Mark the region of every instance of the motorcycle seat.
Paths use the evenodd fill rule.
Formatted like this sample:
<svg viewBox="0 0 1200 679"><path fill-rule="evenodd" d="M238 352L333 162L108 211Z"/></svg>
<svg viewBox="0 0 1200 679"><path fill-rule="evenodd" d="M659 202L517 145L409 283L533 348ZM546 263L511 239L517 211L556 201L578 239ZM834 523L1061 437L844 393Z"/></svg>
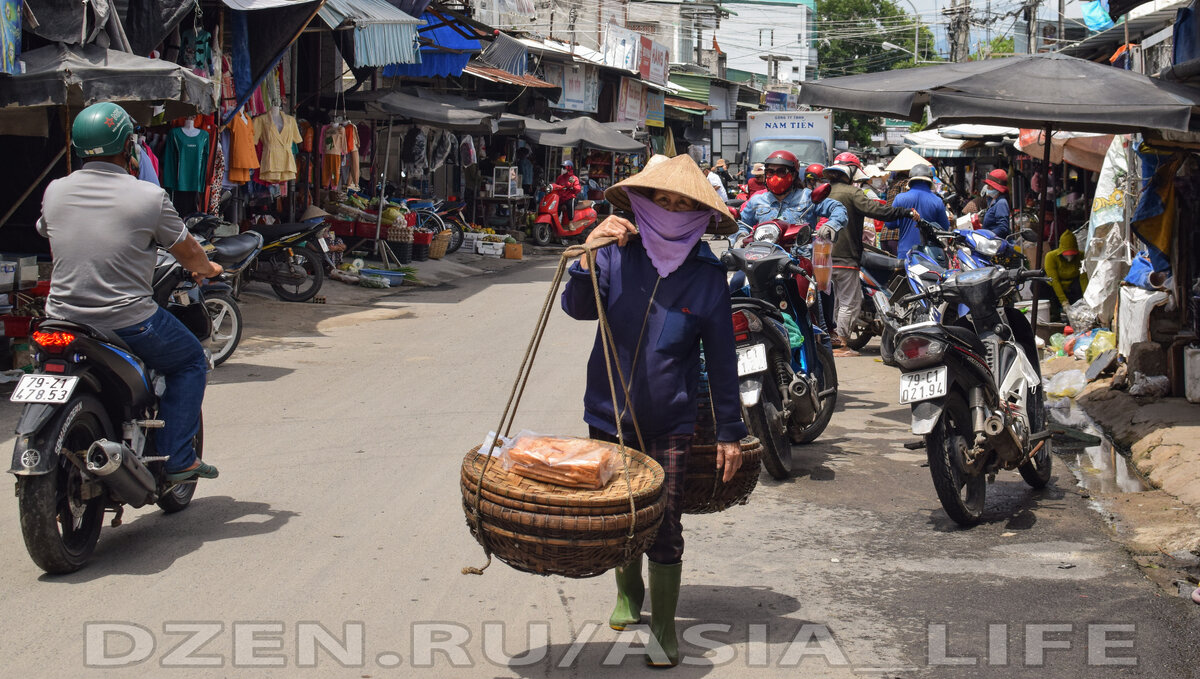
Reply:
<svg viewBox="0 0 1200 679"><path fill-rule="evenodd" d="M254 231L247 232L234 236L219 239L213 242L214 249L211 258L219 264L226 265L239 263L262 245L262 236Z"/></svg>
<svg viewBox="0 0 1200 679"><path fill-rule="evenodd" d="M269 243L297 233L304 232L314 227L310 224L306 223L290 223L286 224L262 225L256 225L251 229L262 235L264 242Z"/></svg>
<svg viewBox="0 0 1200 679"><path fill-rule="evenodd" d="M980 338L971 330L962 327L951 325L942 326L946 333L961 343L967 346L974 352L981 357L986 356L986 351Z"/></svg>
<svg viewBox="0 0 1200 679"><path fill-rule="evenodd" d="M904 264L902 260L883 253L879 253L869 250L864 249L862 255L861 264L866 268L882 270L892 272L900 272L904 270Z"/></svg>

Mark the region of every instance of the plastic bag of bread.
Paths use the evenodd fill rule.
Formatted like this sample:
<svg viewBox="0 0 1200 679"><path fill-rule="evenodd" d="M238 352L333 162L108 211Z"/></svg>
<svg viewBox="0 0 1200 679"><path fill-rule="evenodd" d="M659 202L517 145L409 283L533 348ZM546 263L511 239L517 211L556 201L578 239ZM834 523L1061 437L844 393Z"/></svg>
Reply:
<svg viewBox="0 0 1200 679"><path fill-rule="evenodd" d="M501 451L501 462L504 469L530 479L567 487L591 489L602 489L617 472L620 453L610 444L583 438L546 436L523 430L508 442Z"/></svg>

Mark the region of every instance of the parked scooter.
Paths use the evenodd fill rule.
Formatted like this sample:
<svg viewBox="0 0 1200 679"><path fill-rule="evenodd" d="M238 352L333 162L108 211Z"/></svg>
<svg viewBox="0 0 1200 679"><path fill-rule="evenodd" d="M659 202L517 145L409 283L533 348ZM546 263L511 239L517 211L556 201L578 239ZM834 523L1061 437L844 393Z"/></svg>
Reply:
<svg viewBox="0 0 1200 679"><path fill-rule="evenodd" d="M35 372L22 377L9 400L26 405L16 428L16 442L9 472L15 475L21 529L28 553L38 566L52 575L73 572L84 566L92 555L108 510L115 513L111 526L120 525L125 505L138 508L154 502L168 514L187 508L195 492L195 481L174 484L166 481L165 460L155 448L155 431L165 426L158 414L166 379L145 367L120 337L102 329L67 321L46 319L39 322L31 334ZM193 303L188 284L192 277L168 254L156 269L153 281L154 300L175 315L203 343L212 330L206 305ZM197 457L203 457L202 427L194 442Z"/></svg>
<svg viewBox="0 0 1200 679"><path fill-rule="evenodd" d="M903 327L898 334L894 356L901 368L900 403L912 406L912 432L924 437L930 471L940 502L951 519L964 527L978 523L984 508L986 489L1000 469L1017 469L1026 482L1034 488L1044 487L1050 479L1052 460L1038 356L1031 325L1012 305L1022 282L1044 279L1044 271L1012 270L993 266L949 273L941 283L902 301L907 303L922 298L952 306L965 305L969 313L952 324L928 321Z"/></svg>
<svg viewBox="0 0 1200 679"><path fill-rule="evenodd" d="M863 297L858 317L847 338L847 346L857 351L865 347L872 337L881 336L881 354L886 364L893 347L894 336L897 326L891 315L892 310L890 300L898 290L904 291L904 262L880 249L865 245L861 260L860 275Z"/></svg>
<svg viewBox="0 0 1200 679"><path fill-rule="evenodd" d="M550 184L538 206L538 213L532 228L532 236L535 243L540 246L548 245L554 239L562 239L575 238L581 240L586 238L587 233L598 223L598 215L591 200L576 199L572 218L568 224L561 224L559 206L565 198L564 187Z"/></svg>
<svg viewBox="0 0 1200 679"><path fill-rule="evenodd" d="M222 265L224 271L220 277L200 285L188 278L182 280L173 292L178 304L191 303L202 304L208 311L212 328L209 338L203 343L215 367L228 360L239 344L242 333L242 317L239 304L233 295L233 289L228 281L232 280L257 257L262 247L262 236L253 230L244 233L210 240L198 233L193 234L212 260ZM156 274L172 266L179 266L169 252L160 249Z"/></svg>
<svg viewBox="0 0 1200 679"><path fill-rule="evenodd" d="M811 261L795 258L772 240L780 237L780 225L774 221L756 226L755 240L746 247L727 250L721 257L727 269L735 272L730 285L743 417L751 433L764 443L764 464L775 479L789 478L793 466L790 444L813 442L827 427L837 400L837 379L832 352L820 336L824 331L812 321L816 285L813 279ZM803 337L799 348L793 351L785 313ZM802 224L797 237L802 244L811 239L811 228ZM803 280L807 293L802 293L798 282Z"/></svg>

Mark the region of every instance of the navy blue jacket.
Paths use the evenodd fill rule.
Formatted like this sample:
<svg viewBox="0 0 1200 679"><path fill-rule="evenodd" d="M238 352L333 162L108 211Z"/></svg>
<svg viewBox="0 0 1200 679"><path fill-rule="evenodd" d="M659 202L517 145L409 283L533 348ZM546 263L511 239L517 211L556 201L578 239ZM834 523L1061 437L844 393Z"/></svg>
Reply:
<svg viewBox="0 0 1200 679"><path fill-rule="evenodd" d="M987 209L983 217L981 228L990 231L998 238L1006 238L1010 233L1010 210L1008 200L1004 195L999 195Z"/></svg>
<svg viewBox="0 0 1200 679"><path fill-rule="evenodd" d="M927 182L916 181L911 183L909 190L897 196L893 202L893 207L915 208L923 219L939 225L942 230L949 231L950 227L943 200L933 192ZM923 243L923 239L917 223L909 216L886 224L889 229L899 228L900 232L897 253L899 258L904 259L912 248Z"/></svg>
<svg viewBox="0 0 1200 679"><path fill-rule="evenodd" d="M659 276L639 238L632 238L624 248L611 245L597 251L596 271L607 316L612 327L623 374L632 381L630 393L645 439L694 433L700 368L700 345L703 341L719 441L738 441L749 434L742 420L730 301L724 268L702 240L678 269L660 282L649 317L637 365L631 366L651 293ZM617 433L599 328L588 365L584 404L585 422L613 435ZM590 275L575 263L569 269L570 276L561 298L562 307L569 316L581 320L599 319ZM626 441L637 442L629 413L621 422ZM624 392L617 383L617 407L624 409Z"/></svg>

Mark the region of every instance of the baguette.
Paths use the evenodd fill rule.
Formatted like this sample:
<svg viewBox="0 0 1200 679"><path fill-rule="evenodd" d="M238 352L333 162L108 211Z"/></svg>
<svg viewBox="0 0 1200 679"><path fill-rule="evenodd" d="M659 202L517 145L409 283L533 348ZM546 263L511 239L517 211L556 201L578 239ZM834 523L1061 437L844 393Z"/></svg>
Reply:
<svg viewBox="0 0 1200 679"><path fill-rule="evenodd" d="M597 489L604 487L615 473L616 453L610 446L586 439L539 436L524 436L519 438L503 454L504 467L514 473L530 479L567 487Z"/></svg>

